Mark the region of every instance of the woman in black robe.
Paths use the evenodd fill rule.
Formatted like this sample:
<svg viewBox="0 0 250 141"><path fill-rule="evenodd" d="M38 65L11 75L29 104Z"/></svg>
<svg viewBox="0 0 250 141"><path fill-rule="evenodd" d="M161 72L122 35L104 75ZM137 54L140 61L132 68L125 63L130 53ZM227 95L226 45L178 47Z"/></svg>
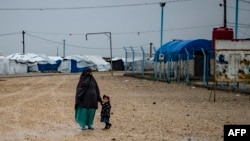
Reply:
<svg viewBox="0 0 250 141"><path fill-rule="evenodd" d="M80 77L80 79L77 86L75 100L75 119L77 123L81 126L82 130L86 130L85 126L88 126L88 129L94 130L94 128L92 127L96 109L98 108L98 102L102 102L102 100L100 96L100 93L98 85L95 79L92 74L92 70L90 68L86 67L82 73Z"/></svg>

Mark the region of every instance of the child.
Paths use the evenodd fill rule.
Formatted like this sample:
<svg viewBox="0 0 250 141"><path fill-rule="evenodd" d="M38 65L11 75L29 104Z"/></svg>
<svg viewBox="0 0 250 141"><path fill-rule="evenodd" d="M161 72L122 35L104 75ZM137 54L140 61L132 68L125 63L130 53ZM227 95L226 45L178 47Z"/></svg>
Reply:
<svg viewBox="0 0 250 141"><path fill-rule="evenodd" d="M110 128L112 124L109 123L110 113L111 107L110 103L110 99L109 96L103 95L103 100L101 112L101 122L105 122L106 124L106 125L104 129L105 130Z"/></svg>

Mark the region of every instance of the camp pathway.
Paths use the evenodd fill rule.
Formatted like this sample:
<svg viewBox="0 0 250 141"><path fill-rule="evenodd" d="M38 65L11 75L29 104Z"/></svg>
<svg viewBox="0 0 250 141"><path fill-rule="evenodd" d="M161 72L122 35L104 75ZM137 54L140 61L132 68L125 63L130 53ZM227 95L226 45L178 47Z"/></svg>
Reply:
<svg viewBox="0 0 250 141"><path fill-rule="evenodd" d="M2 77L0 83L0 131L1 141L27 141L31 140L42 141L59 141L66 140L75 141L82 140L97 141L101 140L108 141L114 140L121 141L141 141L164 140L168 141L185 140L223 140L223 124L245 124L250 123L250 110L249 112L250 103L247 96L240 94L228 93L220 91L217 92L217 102L208 102L210 92L206 89L191 87L184 84L171 84L128 77L123 76L123 72L115 72L113 78L109 73L99 72L95 72L94 75L100 87L101 95L105 94L111 97L112 110L111 121L113 125L109 131L103 131L104 124L100 122L100 104L96 114L94 123L95 131L89 130L81 131L79 125L77 125L74 119L74 111L75 89L79 79L80 74L60 75L21 77L14 78Z"/></svg>

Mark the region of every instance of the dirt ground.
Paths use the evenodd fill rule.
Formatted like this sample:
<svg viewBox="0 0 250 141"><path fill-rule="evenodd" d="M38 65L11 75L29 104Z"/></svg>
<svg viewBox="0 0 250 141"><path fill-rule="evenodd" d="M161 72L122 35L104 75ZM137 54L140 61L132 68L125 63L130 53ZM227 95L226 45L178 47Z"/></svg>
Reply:
<svg viewBox="0 0 250 141"><path fill-rule="evenodd" d="M100 122L100 104L96 114L94 124L95 131L90 130L82 131L74 119L74 104L75 90L80 74L27 77L11 78L0 78L0 141L77 141L81 140L90 141L186 141L223 141L223 126L226 124L250 124L250 105L249 96L237 93L216 91L217 102L209 102L210 90L188 86L184 84L171 84L128 77L123 76L121 72L115 72L113 77L108 73L100 73L96 72L94 75L100 87L101 95L105 94L111 96L112 111L111 122L113 125L110 130L103 131L104 124Z"/></svg>

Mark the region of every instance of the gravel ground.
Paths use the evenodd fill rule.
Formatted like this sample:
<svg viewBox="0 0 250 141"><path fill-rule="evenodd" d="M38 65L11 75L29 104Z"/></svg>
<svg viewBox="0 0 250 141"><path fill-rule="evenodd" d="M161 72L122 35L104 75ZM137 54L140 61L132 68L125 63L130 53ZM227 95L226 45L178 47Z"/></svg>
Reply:
<svg viewBox="0 0 250 141"><path fill-rule="evenodd" d="M94 123L95 131L90 130L82 131L76 123L74 119L74 104L75 90L80 74L43 76L39 76L11 78L0 78L0 141L77 141L81 140L94 141L192 141L223 141L223 126L226 124L250 124L250 105L249 96L242 94L216 91L216 102L209 102L210 90L188 86L184 84L171 84L128 77L123 76L121 72L115 72L112 78L109 73L104 73L96 72L94 75L100 87L101 95L105 94L111 96L112 111L111 122L113 125L110 130L103 131L104 124L100 122L100 104L96 114Z"/></svg>

